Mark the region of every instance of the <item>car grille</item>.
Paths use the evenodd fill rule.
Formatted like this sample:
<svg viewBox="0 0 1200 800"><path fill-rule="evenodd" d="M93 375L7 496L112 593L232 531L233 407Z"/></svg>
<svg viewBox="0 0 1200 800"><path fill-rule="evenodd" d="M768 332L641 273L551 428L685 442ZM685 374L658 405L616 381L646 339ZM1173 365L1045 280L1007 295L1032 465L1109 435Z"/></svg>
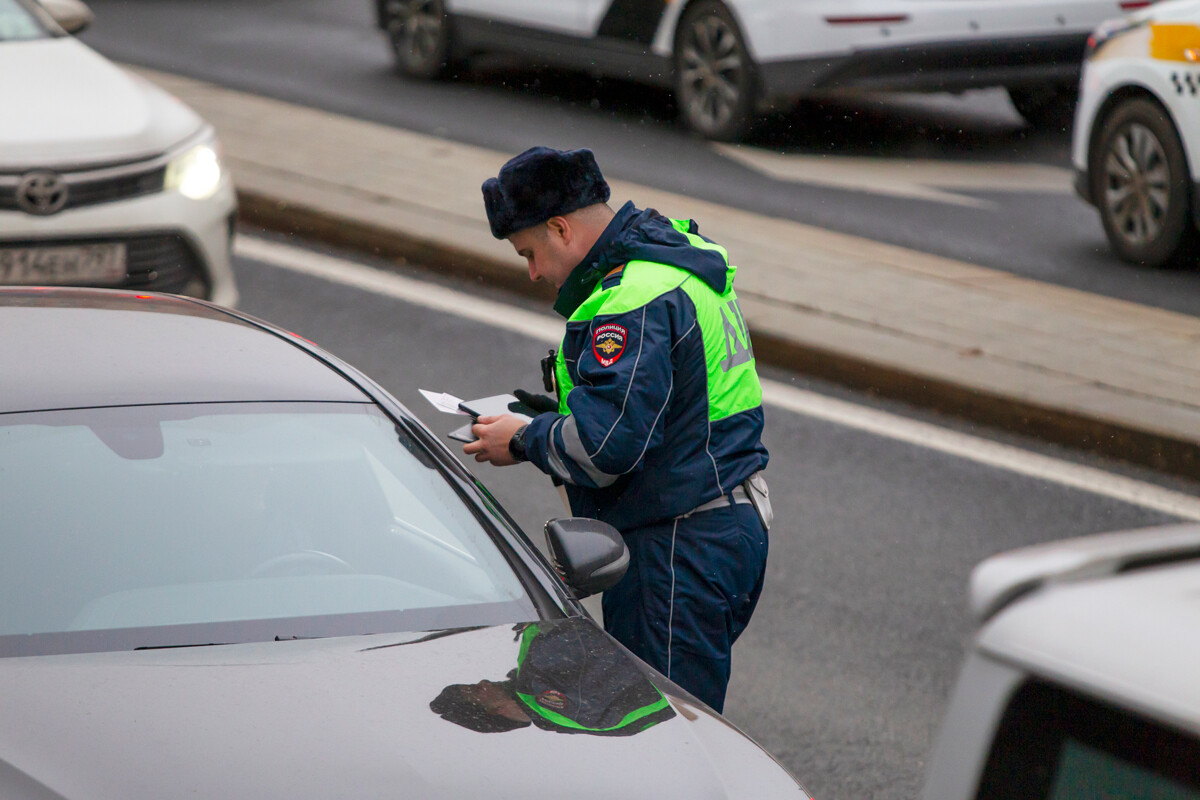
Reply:
<svg viewBox="0 0 1200 800"><path fill-rule="evenodd" d="M123 243L126 248L126 279L116 287L106 284L105 288L124 288L187 294L193 296L207 296L208 288L206 277L197 253L182 235L174 234L138 235L137 236L74 238L14 241L0 239L0 248L53 247Z"/></svg>
<svg viewBox="0 0 1200 800"><path fill-rule="evenodd" d="M191 279L201 277L199 262L193 250L181 236L173 235L127 240L127 287L179 292Z"/></svg>
<svg viewBox="0 0 1200 800"><path fill-rule="evenodd" d="M70 192L66 207L71 208L131 198L163 191L166 167L160 167L144 173L70 184Z"/></svg>
<svg viewBox="0 0 1200 800"><path fill-rule="evenodd" d="M166 167L160 163L148 166L143 163L124 167L84 172L63 172L58 174L66 184L68 193L66 202L60 211L104 203L129 199L163 191ZM10 175L0 176L0 211L22 210L18 200L18 188L23 175Z"/></svg>

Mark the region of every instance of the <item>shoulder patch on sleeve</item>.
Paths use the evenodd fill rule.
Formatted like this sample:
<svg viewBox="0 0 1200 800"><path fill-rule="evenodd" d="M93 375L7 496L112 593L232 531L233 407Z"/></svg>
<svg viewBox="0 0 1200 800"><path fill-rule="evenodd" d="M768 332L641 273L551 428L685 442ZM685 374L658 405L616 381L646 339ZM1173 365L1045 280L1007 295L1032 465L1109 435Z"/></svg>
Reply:
<svg viewBox="0 0 1200 800"><path fill-rule="evenodd" d="M597 327L593 334L593 353L602 367L608 367L615 363L623 354L628 338L628 332L624 326L614 323L606 323Z"/></svg>

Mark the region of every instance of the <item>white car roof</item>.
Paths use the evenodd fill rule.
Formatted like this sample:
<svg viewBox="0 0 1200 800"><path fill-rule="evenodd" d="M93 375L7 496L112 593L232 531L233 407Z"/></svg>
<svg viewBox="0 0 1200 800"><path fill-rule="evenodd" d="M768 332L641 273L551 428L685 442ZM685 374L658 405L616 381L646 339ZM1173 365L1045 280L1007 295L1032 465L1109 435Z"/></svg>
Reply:
<svg viewBox="0 0 1200 800"><path fill-rule="evenodd" d="M1200 734L1200 682L1195 679L1200 660L1200 553L1200 525L1190 524L1147 529L1065 541L998 556L981 564L972 579L975 610L988 608L987 600L1008 592L1008 605L1002 603L978 634L975 646L986 654L1089 695ZM1042 579L1033 578L1041 564ZM1022 585L1025 593L1012 591Z"/></svg>

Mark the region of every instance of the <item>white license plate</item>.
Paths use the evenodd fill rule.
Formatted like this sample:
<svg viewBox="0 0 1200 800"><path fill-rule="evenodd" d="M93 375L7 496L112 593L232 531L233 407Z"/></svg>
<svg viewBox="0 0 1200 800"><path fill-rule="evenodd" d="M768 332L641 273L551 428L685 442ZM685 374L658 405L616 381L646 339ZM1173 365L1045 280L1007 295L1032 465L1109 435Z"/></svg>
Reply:
<svg viewBox="0 0 1200 800"><path fill-rule="evenodd" d="M0 248L0 284L29 284L36 285L90 283L118 284L124 281L126 274L126 246L121 243L52 247Z"/></svg>

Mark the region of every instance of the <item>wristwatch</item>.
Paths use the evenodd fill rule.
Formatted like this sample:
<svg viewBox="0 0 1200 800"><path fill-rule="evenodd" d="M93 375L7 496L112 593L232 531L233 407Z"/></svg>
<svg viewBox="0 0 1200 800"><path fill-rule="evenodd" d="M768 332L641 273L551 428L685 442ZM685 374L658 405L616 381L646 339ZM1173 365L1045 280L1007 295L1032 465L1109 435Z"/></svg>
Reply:
<svg viewBox="0 0 1200 800"><path fill-rule="evenodd" d="M510 439L508 447L511 456L518 462L522 462L527 461L525 441L525 433L528 426L524 425L515 431Z"/></svg>

